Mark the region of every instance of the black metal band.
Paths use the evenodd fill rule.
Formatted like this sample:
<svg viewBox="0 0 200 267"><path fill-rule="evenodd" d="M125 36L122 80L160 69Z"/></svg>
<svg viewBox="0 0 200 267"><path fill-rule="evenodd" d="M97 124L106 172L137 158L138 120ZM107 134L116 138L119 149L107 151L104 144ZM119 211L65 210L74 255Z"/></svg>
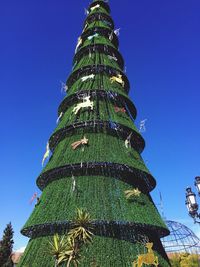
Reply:
<svg viewBox="0 0 200 267"><path fill-rule="evenodd" d="M112 102L111 103L115 104L115 102L122 103L124 103L125 106L126 104L130 113L134 120L135 118L136 120L137 112L136 108L134 105L132 101L128 98L124 96L112 91L108 91L99 89L94 90L82 90L67 97L62 101L58 109L58 117L62 111L64 113L68 108L76 103L86 95L89 96L90 94L91 98L96 98L97 96L99 100L102 100L107 99Z"/></svg>
<svg viewBox="0 0 200 267"><path fill-rule="evenodd" d="M86 23L89 24L95 21L107 21L105 22L109 23L110 26L113 30L114 28L114 23L111 17L104 13L100 12L96 12L96 13L91 14L87 17L85 21L84 26L85 28Z"/></svg>
<svg viewBox="0 0 200 267"><path fill-rule="evenodd" d="M96 1L92 3L89 7L89 9L92 7L98 5L96 4L101 5L99 6L103 8L109 13L110 13L110 9L109 5L105 2L101 1Z"/></svg>
<svg viewBox="0 0 200 267"><path fill-rule="evenodd" d="M153 190L156 186L156 182L152 175L143 171L128 166L128 165L109 162L82 162L84 163L68 164L60 167L54 168L43 173L37 178L37 182L38 187L42 190L52 181L61 179L65 177L71 177L72 175L77 176L101 176L112 177L116 179L121 180L138 188L142 190L142 192L149 192Z"/></svg>
<svg viewBox="0 0 200 267"><path fill-rule="evenodd" d="M78 51L75 55L73 61L73 65L77 62L84 56L88 56L90 52L91 53L95 53L96 51L99 53L105 54L106 55L115 56L117 59L117 64L121 67L119 68L124 69L124 61L121 55L118 50L112 47L112 46L101 44L96 44L92 45L89 45L79 49Z"/></svg>
<svg viewBox="0 0 200 267"><path fill-rule="evenodd" d="M115 76L119 74L122 75L122 78L125 84L124 87L125 92L128 94L130 87L129 81L127 77L121 70L114 68L110 66L104 65L100 65L90 65L82 67L71 73L66 83L70 91L70 87L81 77L86 76L84 75L96 74L105 73L110 76ZM122 89L123 91L123 86Z"/></svg>
<svg viewBox="0 0 200 267"><path fill-rule="evenodd" d="M88 120L90 121L76 122L75 123L60 129L57 131L50 137L49 142L49 146L52 152L58 144L64 139L68 136L74 135L80 129L84 129L84 133L88 132L89 133L96 133L100 132L105 133L105 132L110 135L120 138L125 141L130 134L133 133L130 137L130 144L133 149L134 149L141 154L144 149L145 145L145 142L141 135L132 129L128 127L118 123L109 121L97 120Z"/></svg>
<svg viewBox="0 0 200 267"><path fill-rule="evenodd" d="M131 222L121 221L114 221L96 220L91 223L91 227L93 228L92 232L96 235L109 237L126 240L132 242L142 242L141 238L144 236L151 237L157 236L161 238L169 234L169 232L166 228L157 226ZM56 233L61 234L65 233L74 227L72 221L57 221L59 222L40 224L21 229L21 233L29 238L33 238L52 235Z"/></svg>
<svg viewBox="0 0 200 267"><path fill-rule="evenodd" d="M84 33L81 36L82 42L83 42L90 36L97 33L101 36L104 36L105 38L109 38L110 34L112 34L112 40L110 40L111 44L112 42L113 44L116 48L117 49L118 49L119 43L118 39L115 33L111 30L106 28L100 27L95 27L91 29L86 29Z"/></svg>

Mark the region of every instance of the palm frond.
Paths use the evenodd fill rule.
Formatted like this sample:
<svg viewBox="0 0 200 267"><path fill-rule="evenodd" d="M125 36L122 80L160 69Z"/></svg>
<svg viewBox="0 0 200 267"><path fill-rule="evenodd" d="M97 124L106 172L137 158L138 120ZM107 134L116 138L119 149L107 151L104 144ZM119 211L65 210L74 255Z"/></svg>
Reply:
<svg viewBox="0 0 200 267"><path fill-rule="evenodd" d="M84 209L79 209L78 207L76 216L74 220L75 227L76 226L83 226L83 227L87 225L91 224L92 221L91 218L90 214Z"/></svg>
<svg viewBox="0 0 200 267"><path fill-rule="evenodd" d="M132 188L134 189L124 191L126 199L129 199L135 197L139 197L141 193L141 191L137 188Z"/></svg>
<svg viewBox="0 0 200 267"><path fill-rule="evenodd" d="M70 239L75 240L82 241L80 242L87 243L91 243L92 241L93 233L87 229L81 226L74 228L69 231L68 235Z"/></svg>

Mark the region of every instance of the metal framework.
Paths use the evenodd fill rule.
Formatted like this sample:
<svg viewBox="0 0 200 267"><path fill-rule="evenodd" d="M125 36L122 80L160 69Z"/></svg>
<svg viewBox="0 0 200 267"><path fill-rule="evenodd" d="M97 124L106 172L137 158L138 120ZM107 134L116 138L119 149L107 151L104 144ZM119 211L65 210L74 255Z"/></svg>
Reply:
<svg viewBox="0 0 200 267"><path fill-rule="evenodd" d="M165 222L168 227L170 231L170 235L163 238L162 239L162 243L167 253L178 253L185 252L193 254L200 254L200 240L189 228L182 224L178 222L167 220Z"/></svg>

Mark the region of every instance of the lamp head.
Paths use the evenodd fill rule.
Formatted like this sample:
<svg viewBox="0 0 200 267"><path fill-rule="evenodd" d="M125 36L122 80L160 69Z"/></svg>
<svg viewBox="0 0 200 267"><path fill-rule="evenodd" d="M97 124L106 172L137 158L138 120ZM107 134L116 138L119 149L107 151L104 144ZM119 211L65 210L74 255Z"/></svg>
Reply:
<svg viewBox="0 0 200 267"><path fill-rule="evenodd" d="M200 197L200 177L198 176L196 177L195 178L195 185L199 195Z"/></svg>

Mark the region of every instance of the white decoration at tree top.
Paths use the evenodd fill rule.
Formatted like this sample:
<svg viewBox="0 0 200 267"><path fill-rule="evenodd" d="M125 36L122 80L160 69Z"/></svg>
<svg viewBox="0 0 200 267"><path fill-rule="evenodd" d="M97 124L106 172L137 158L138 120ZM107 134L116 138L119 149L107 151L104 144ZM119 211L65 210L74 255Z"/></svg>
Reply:
<svg viewBox="0 0 200 267"><path fill-rule="evenodd" d="M100 8L100 5L98 4L90 8L91 11L96 10L94 9Z"/></svg>

